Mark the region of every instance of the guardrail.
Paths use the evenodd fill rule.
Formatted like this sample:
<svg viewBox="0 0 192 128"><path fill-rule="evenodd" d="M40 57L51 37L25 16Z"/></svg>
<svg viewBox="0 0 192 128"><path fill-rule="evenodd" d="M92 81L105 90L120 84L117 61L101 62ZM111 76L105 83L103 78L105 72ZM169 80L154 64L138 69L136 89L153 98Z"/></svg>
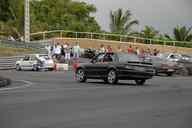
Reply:
<svg viewBox="0 0 192 128"><path fill-rule="evenodd" d="M0 57L0 70L6 70L11 69L15 69L15 65L16 61L23 57L24 56L15 56L11 57Z"/></svg>
<svg viewBox="0 0 192 128"><path fill-rule="evenodd" d="M55 30L53 31L48 31L33 33L31 33L31 39L32 41L41 40L45 40L56 37L60 37L60 38L64 37L79 38L97 39L107 40L111 40L123 42L143 43L146 44L157 44L173 46L191 47L192 49L192 42L176 41L170 41L155 39L145 38L132 36L124 35L115 34L103 33L84 32L82 32L67 31L61 30Z"/></svg>
<svg viewBox="0 0 192 128"><path fill-rule="evenodd" d="M28 48L32 49L36 52L41 53L45 53L45 50L46 52L45 46L48 45L49 42L45 40L44 42L43 40L43 43L38 41L34 41L29 43L27 43L20 41L14 41L4 40L0 40L0 46L4 47L17 48Z"/></svg>

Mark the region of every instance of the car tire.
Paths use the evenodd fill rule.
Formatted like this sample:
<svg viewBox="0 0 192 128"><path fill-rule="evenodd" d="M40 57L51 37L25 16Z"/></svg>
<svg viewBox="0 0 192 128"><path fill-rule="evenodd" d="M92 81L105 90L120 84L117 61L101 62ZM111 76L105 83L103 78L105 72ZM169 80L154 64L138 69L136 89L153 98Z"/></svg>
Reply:
<svg viewBox="0 0 192 128"><path fill-rule="evenodd" d="M168 71L167 76L172 76L174 74L171 72L169 72Z"/></svg>
<svg viewBox="0 0 192 128"><path fill-rule="evenodd" d="M35 71L39 71L39 69L37 65L33 65L33 69L31 70Z"/></svg>
<svg viewBox="0 0 192 128"><path fill-rule="evenodd" d="M53 71L55 69L53 68L48 68L48 71Z"/></svg>
<svg viewBox="0 0 192 128"><path fill-rule="evenodd" d="M16 71L21 71L21 67L18 63L16 66Z"/></svg>
<svg viewBox="0 0 192 128"><path fill-rule="evenodd" d="M144 80L135 80L136 85L144 85L144 84L146 80L142 79Z"/></svg>
<svg viewBox="0 0 192 128"><path fill-rule="evenodd" d="M187 68L183 68L179 70L179 75L184 76L188 76L189 74L189 72Z"/></svg>
<svg viewBox="0 0 192 128"><path fill-rule="evenodd" d="M118 81L117 74L115 70L111 69L111 71L110 69L107 75L106 82L110 84L116 84Z"/></svg>
<svg viewBox="0 0 192 128"><path fill-rule="evenodd" d="M82 69L78 69L76 72L76 79L77 81L83 83L84 81L85 83L87 79L86 76L85 71Z"/></svg>
<svg viewBox="0 0 192 128"><path fill-rule="evenodd" d="M157 76L159 75L158 70L156 68L155 71L154 75Z"/></svg>

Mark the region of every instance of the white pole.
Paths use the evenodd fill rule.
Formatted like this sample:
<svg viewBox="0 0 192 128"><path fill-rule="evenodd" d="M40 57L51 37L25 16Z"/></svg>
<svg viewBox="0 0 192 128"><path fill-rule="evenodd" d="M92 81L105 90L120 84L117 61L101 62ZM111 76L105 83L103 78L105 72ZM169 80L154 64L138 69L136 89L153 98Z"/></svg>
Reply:
<svg viewBox="0 0 192 128"><path fill-rule="evenodd" d="M27 43L31 42L30 41L30 13L29 0L25 0L25 13L24 28L24 41Z"/></svg>

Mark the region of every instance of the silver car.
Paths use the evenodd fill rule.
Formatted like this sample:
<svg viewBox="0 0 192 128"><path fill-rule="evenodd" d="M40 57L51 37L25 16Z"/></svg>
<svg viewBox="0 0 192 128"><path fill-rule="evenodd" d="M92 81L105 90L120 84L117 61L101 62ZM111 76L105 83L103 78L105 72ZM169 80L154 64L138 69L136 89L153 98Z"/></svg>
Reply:
<svg viewBox="0 0 192 128"><path fill-rule="evenodd" d="M30 70L37 71L41 69L45 69L52 70L54 69L54 62L52 58L45 54L29 54L31 55L27 55L22 58L18 61L16 63L16 69L17 71L24 70Z"/></svg>

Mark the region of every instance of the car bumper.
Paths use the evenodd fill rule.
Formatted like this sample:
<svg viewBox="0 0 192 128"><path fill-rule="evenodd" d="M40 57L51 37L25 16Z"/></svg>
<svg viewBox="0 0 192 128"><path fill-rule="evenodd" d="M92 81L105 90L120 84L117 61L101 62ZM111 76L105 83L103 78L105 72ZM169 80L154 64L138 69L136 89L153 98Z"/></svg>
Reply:
<svg viewBox="0 0 192 128"><path fill-rule="evenodd" d="M157 69L156 71L159 73L173 73L177 71L174 69Z"/></svg>
<svg viewBox="0 0 192 128"><path fill-rule="evenodd" d="M121 79L129 79L127 80L131 79L129 80L134 79L151 79L154 75L154 71L149 72L135 71L122 70L118 72L118 78Z"/></svg>
<svg viewBox="0 0 192 128"><path fill-rule="evenodd" d="M54 65L42 65L40 66L39 67L39 68L44 69L53 69L54 67Z"/></svg>

